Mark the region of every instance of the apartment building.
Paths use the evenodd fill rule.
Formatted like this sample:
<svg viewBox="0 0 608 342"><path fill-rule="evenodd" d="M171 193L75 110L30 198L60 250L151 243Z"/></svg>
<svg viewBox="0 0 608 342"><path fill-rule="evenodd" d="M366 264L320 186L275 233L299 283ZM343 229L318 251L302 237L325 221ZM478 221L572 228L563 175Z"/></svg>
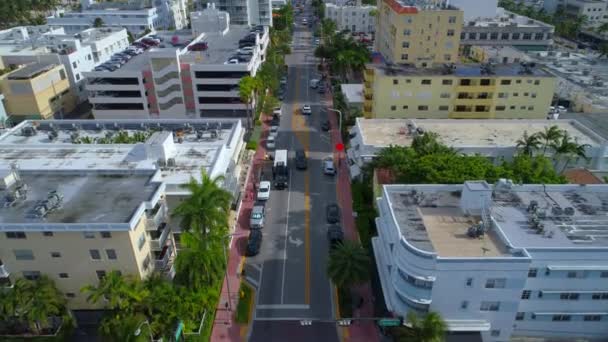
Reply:
<svg viewBox="0 0 608 342"><path fill-rule="evenodd" d="M272 26L272 12L273 0L220 0L213 3L220 10L229 13L231 22L236 25L255 25Z"/></svg>
<svg viewBox="0 0 608 342"><path fill-rule="evenodd" d="M445 145L450 147L462 154L483 156L493 163L502 163L503 160L510 161L518 153L517 142L526 131L529 135L542 131L551 126L556 126L561 130L565 131L580 144L587 144L586 153L589 159L572 160L569 167L585 167L592 170L608 170L608 141L597 134L591 129L575 120L525 120L503 119L488 120L414 119L373 119L357 118L355 125L350 130L350 146L347 151L351 177L355 178L360 176L362 167L372 161L381 150L390 146L398 146L409 147L417 136L421 136L428 133L434 133L438 135L438 140ZM551 158L552 151L548 150L545 154Z"/></svg>
<svg viewBox="0 0 608 342"><path fill-rule="evenodd" d="M190 193L181 186L193 178L199 180L201 168L212 177L225 176L222 186L238 201L243 172L238 163L244 149L244 130L239 119L199 120L114 120L59 120L25 121L0 135L0 189L4 202L0 211L0 282L13 282L19 277L34 278L45 273L55 280L60 290L64 292L72 309L93 309L79 289L84 285L97 283L98 279L112 270L144 278L155 269L170 277L174 275L173 263L180 247L180 226L169 214Z"/></svg>
<svg viewBox="0 0 608 342"><path fill-rule="evenodd" d="M499 8L496 14L490 17L480 18L476 18L466 22L463 28L460 36L462 45L477 45L506 46L514 46L526 50L532 49L545 50L553 44L554 26L549 24L510 12L503 9Z"/></svg>
<svg viewBox="0 0 608 342"><path fill-rule="evenodd" d="M208 17L212 22L202 26L209 30L194 37L191 31L171 32L159 32L158 35L166 42L164 47L153 48L140 55L134 57L115 71L96 71L85 73L88 82L89 100L93 106L93 115L98 119L139 118L137 119L168 118L231 117L242 118L247 117L247 105L241 101L238 90L238 84L241 78L248 75L254 76L264 60L269 42L269 34L268 27L253 27L232 25L218 20L219 16L195 16L203 21ZM167 43L176 39L190 44L172 46ZM221 12L211 8L206 10L216 14ZM204 43L208 46L204 50L198 48ZM200 27L198 23L193 26L193 30ZM250 49L242 49L247 45Z"/></svg>
<svg viewBox="0 0 608 342"><path fill-rule="evenodd" d="M0 59L5 66L17 66L37 62L62 64L65 68L70 86L80 102L87 99L87 94L85 90L85 79L83 72L91 71L96 66L109 60L114 53L121 51L129 45L127 31L122 28L94 28L86 29L75 34L67 34L63 28L43 25L39 26L28 26L11 28L0 32Z"/></svg>
<svg viewBox="0 0 608 342"><path fill-rule="evenodd" d="M406 316L409 312L422 313L437 311L445 319L449 331L477 332L485 342L505 342L517 337L527 341L539 338L564 341L585 340L600 340L608 335L606 304L608 295L608 234L605 221L608 185L515 185L506 179L493 186L483 181L469 181L462 185L385 185L377 201L379 216L376 220L378 236L371 239L385 302L389 310L398 316Z"/></svg>
<svg viewBox="0 0 608 342"><path fill-rule="evenodd" d="M481 64L460 64L421 69L406 65L369 64L364 74L364 114L366 118L413 118L492 119L545 119L553 97L556 81L554 76L532 64L503 64L497 65Z"/></svg>
<svg viewBox="0 0 608 342"><path fill-rule="evenodd" d="M422 68L429 67L437 63L453 63L457 61L460 35L463 21L463 12L454 8L442 4L436 5L432 1L424 0L383 0L379 3L375 42L376 51L380 52L386 61L390 63L408 63Z"/></svg>
<svg viewBox="0 0 608 342"><path fill-rule="evenodd" d="M475 45L469 47L467 53L468 57L480 63L493 63L512 64L524 62L530 62L533 60L526 53L518 49L508 46Z"/></svg>
<svg viewBox="0 0 608 342"><path fill-rule="evenodd" d="M327 3L325 6L325 17L332 20L336 23L338 29L343 30L347 29L353 32L374 33L375 29L375 17L369 14L376 9L376 6L364 5L346 6Z"/></svg>
<svg viewBox="0 0 608 342"><path fill-rule="evenodd" d="M565 14L572 17L581 16L586 16L586 24L588 28L596 28L606 21L606 17L608 8L608 2L604 0L543 0L543 8L549 13L554 13L559 10L563 10Z"/></svg>
<svg viewBox="0 0 608 342"><path fill-rule="evenodd" d="M0 76L0 91L4 96L4 105L11 122L19 122L26 119L42 119L61 118L63 114L72 111L76 104L76 98L70 87L65 68L61 64L31 63L7 74Z"/></svg>

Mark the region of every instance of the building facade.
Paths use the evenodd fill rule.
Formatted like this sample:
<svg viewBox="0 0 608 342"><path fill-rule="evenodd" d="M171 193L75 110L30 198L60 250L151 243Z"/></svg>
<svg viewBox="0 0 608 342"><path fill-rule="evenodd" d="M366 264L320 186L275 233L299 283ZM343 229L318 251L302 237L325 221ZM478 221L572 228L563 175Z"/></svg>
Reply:
<svg viewBox="0 0 608 342"><path fill-rule="evenodd" d="M4 106L11 122L19 122L26 119L44 119L61 118L63 114L67 113L73 110L76 104L76 97L72 91L67 77L67 73L62 64L31 63L0 77L0 88L4 97Z"/></svg>
<svg viewBox="0 0 608 342"><path fill-rule="evenodd" d="M557 78L537 67L514 65L501 65L491 66L475 64L469 64L420 69L404 65L391 65L369 64L364 74L364 114L366 118L411 118L506 119L545 119L552 100Z"/></svg>
<svg viewBox="0 0 608 342"><path fill-rule="evenodd" d="M229 13L232 23L236 25L255 25L272 26L272 0L240 0L236 1L230 0L220 0L215 3L218 9Z"/></svg>
<svg viewBox="0 0 608 342"><path fill-rule="evenodd" d="M564 14L572 17L585 16L587 28L596 28L606 21L606 12L608 9L608 2L604 0L544 0L543 7L548 13L554 13L559 10L563 10Z"/></svg>
<svg viewBox="0 0 608 342"><path fill-rule="evenodd" d="M607 233L603 223L605 212L601 202L608 197L608 185L515 185L507 180L501 180L494 187L483 181L471 181L461 185L385 185L378 201L379 216L376 220L378 236L371 239L386 305L396 316L404 316L411 312L422 313L437 311L446 321L449 331L466 331L479 332L484 342L510 341L512 337L572 340L583 338L600 340L608 334L606 303L608 297L608 259Z"/></svg>
<svg viewBox="0 0 608 342"><path fill-rule="evenodd" d="M193 38L191 32L184 32L183 40L192 40L188 46L180 47L155 48L135 57L115 71L95 71L86 73L89 100L93 106L93 115L99 119L111 119L132 118L145 119L156 118L247 117L247 105L241 101L238 89L239 80L248 75L254 76L264 60L269 42L268 27L225 26L214 17L213 22L219 26ZM191 51L190 47L200 42L207 42L208 49L201 51ZM253 48L244 55L239 48L239 41L244 41ZM172 31L159 35L169 42L178 34ZM213 8L205 11L218 11Z"/></svg>
<svg viewBox="0 0 608 342"><path fill-rule="evenodd" d="M464 21L474 20L477 18L487 18L494 17L496 14L498 6L498 0L487 0L483 1L471 0L450 0L449 3L453 6L458 8L464 12Z"/></svg>
<svg viewBox="0 0 608 342"><path fill-rule="evenodd" d="M325 5L325 17L332 20L336 23L338 30L344 30L346 29L352 32L375 33L375 17L369 14L376 10L376 6L342 6L329 3Z"/></svg>
<svg viewBox="0 0 608 342"><path fill-rule="evenodd" d="M468 48L468 57L471 58L480 63L491 63L514 64L532 61L530 57L524 52L512 47L508 46L475 45Z"/></svg>

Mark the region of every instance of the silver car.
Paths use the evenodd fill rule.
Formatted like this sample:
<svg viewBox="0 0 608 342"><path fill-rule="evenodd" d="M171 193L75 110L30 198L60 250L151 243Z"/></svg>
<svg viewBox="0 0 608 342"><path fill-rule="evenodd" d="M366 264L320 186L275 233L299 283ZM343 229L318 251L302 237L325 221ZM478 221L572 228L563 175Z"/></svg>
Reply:
<svg viewBox="0 0 608 342"><path fill-rule="evenodd" d="M264 224L264 217L265 215L264 210L264 206L262 205L255 205L252 209L250 219L250 228L253 229L259 229L263 228Z"/></svg>
<svg viewBox="0 0 608 342"><path fill-rule="evenodd" d="M330 157L328 157L324 159L322 163L323 167L323 173L326 175L331 175L331 176L335 175L336 171L334 165L333 159Z"/></svg>

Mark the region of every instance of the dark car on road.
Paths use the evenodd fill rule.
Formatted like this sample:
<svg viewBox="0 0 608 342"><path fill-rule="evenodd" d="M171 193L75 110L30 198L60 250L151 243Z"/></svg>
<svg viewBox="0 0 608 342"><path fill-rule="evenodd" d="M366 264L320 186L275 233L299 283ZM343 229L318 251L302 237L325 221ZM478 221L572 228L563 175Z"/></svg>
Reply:
<svg viewBox="0 0 608 342"><path fill-rule="evenodd" d="M339 244L341 244L344 238L344 234L341 227L336 225L333 225L328 228L327 235L330 244L330 248L334 248L335 247Z"/></svg>
<svg viewBox="0 0 608 342"><path fill-rule="evenodd" d="M296 150L295 159L296 168L301 170L305 170L307 167L307 158L305 153L304 150Z"/></svg>
<svg viewBox="0 0 608 342"><path fill-rule="evenodd" d="M261 246L263 236L261 230L251 230L249 236L247 244L246 252L246 256L254 256L258 254Z"/></svg>
<svg viewBox="0 0 608 342"><path fill-rule="evenodd" d="M333 203L326 206L326 216L327 222L332 223L336 223L340 221L340 209L338 205L334 203Z"/></svg>
<svg viewBox="0 0 608 342"><path fill-rule="evenodd" d="M326 132L330 130L331 129L331 125L329 121L330 120L325 120L322 124L321 126L322 130Z"/></svg>

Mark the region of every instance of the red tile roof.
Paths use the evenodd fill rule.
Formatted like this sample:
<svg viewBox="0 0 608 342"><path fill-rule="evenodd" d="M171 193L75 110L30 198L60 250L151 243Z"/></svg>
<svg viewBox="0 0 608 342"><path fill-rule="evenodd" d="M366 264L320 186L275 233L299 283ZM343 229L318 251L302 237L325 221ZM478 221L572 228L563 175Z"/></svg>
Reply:
<svg viewBox="0 0 608 342"><path fill-rule="evenodd" d="M394 0L384 0L392 9L394 11L399 14L414 14L418 13L418 9L416 7L412 6L405 6L399 3L398 1Z"/></svg>
<svg viewBox="0 0 608 342"><path fill-rule="evenodd" d="M602 180L596 176L588 170L583 168L577 169L571 169L564 172L564 175L570 183L579 184L603 184Z"/></svg>

